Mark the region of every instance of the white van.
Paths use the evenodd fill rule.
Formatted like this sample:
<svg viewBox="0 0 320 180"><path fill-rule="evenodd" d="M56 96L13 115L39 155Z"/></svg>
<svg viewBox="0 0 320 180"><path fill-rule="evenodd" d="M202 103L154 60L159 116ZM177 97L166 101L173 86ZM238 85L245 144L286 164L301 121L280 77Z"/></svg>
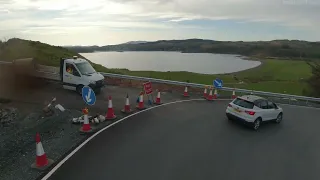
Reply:
<svg viewBox="0 0 320 180"><path fill-rule="evenodd" d="M104 76L97 72L95 70L87 60L75 56L71 59L61 59L60 62L60 77L63 84L63 88L76 91L80 94L82 94L82 87L84 86L88 86L92 88L95 92L99 93L101 89L104 85Z"/></svg>

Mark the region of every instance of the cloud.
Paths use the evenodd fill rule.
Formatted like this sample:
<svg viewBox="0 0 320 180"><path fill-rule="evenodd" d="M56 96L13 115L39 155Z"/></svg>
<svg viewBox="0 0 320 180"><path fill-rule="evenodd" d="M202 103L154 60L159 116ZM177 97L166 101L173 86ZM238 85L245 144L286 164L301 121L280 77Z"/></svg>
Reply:
<svg viewBox="0 0 320 180"><path fill-rule="evenodd" d="M285 27L289 31L299 31L302 33L299 38L304 37L303 33L307 34L304 38L318 40L320 27L319 15L320 9L320 0L211 0L89 0L16 0L0 0L0 32L3 36L28 37L35 40L40 37L49 43L49 36L56 35L68 35L74 38L74 34L88 35L94 37L93 39L104 39L90 32L100 32L100 36L103 32L115 35L115 29L133 35L126 40L136 40L135 33L157 31L158 36L160 31L168 37L168 32L172 37L180 33L187 38L195 34L201 37L215 37L215 34L224 34L223 38L229 36L224 33L230 31L214 24L214 22L223 21L235 22L232 29L237 29L237 24L247 25L249 29L255 29L253 24L269 24L276 29ZM214 25L185 23L183 22L194 22L203 20ZM233 32L243 36L243 40L252 39L249 34L245 34L238 32ZM273 32L264 37L278 37L279 33ZM152 37L152 33L147 37L150 39L142 39L140 40L159 39L163 37ZM80 42L82 38L78 37L74 42ZM111 39L115 42L117 38L112 35ZM64 39L60 39L60 44L63 44ZM58 39L54 42L59 44ZM202 36L196 32L203 33ZM264 39L263 35L260 39Z"/></svg>

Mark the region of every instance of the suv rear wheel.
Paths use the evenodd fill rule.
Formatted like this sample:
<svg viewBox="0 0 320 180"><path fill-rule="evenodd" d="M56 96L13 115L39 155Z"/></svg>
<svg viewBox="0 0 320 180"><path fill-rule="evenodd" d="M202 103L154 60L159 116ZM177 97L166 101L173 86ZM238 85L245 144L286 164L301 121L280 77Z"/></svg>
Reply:
<svg viewBox="0 0 320 180"><path fill-rule="evenodd" d="M257 118L254 122L253 124L253 128L254 130L258 130L260 126L262 121L261 118Z"/></svg>

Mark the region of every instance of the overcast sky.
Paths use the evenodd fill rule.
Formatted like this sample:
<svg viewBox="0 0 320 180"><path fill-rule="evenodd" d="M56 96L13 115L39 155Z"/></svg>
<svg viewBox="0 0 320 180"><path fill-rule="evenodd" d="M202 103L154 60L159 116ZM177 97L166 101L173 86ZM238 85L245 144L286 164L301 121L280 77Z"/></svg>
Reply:
<svg viewBox="0 0 320 180"><path fill-rule="evenodd" d="M312 41L320 41L320 0L0 0L0 38L10 38L15 37L39 41L55 45L97 45L116 44L129 41L142 40L151 41L165 39L176 39L199 38L217 40L239 40L248 41L282 39L296 39Z"/></svg>

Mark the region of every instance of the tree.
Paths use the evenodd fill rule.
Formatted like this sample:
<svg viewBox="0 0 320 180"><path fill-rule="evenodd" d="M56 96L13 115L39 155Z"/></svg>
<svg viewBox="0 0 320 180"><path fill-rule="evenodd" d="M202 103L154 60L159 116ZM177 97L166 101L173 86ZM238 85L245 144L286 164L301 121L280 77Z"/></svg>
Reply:
<svg viewBox="0 0 320 180"><path fill-rule="evenodd" d="M307 82L309 82L308 83L312 89L310 96L311 95L316 97L320 97L320 63L315 61L307 61L306 63L311 67L312 73L312 77L309 78Z"/></svg>

